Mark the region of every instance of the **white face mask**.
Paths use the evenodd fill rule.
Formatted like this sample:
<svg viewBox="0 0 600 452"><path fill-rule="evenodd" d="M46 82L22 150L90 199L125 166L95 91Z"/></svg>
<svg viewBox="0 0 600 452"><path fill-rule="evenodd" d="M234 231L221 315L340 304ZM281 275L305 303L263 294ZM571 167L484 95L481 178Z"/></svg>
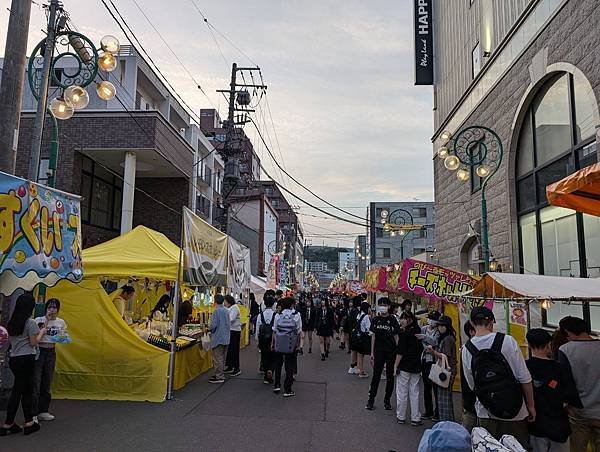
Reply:
<svg viewBox="0 0 600 452"><path fill-rule="evenodd" d="M388 309L389 307L385 305L378 305L377 308L377 313L380 314L384 314L388 313Z"/></svg>
<svg viewBox="0 0 600 452"><path fill-rule="evenodd" d="M428 321L428 325L431 327L435 327L437 324L435 320L429 319Z"/></svg>

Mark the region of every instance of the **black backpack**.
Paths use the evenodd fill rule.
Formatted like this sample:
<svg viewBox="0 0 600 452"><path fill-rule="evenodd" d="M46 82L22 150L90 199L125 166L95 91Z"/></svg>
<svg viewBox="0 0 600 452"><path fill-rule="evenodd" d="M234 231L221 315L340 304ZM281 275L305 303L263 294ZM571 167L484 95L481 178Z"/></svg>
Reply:
<svg viewBox="0 0 600 452"><path fill-rule="evenodd" d="M363 337L363 333L361 330L361 323L364 318L367 314L363 313L361 317L357 319L357 322L350 334L349 343L350 341L350 348L353 349L360 348L362 345Z"/></svg>
<svg viewBox="0 0 600 452"><path fill-rule="evenodd" d="M275 318L275 312L273 312L272 318L270 324L265 322L264 311L261 311L260 314L261 320L261 324L259 328L258 340L259 344L259 348L263 349L271 347L273 332L273 326Z"/></svg>
<svg viewBox="0 0 600 452"><path fill-rule="evenodd" d="M513 419L519 412L523 403L523 394L521 385L516 379L506 359L501 351L505 335L501 333L496 333L492 347L488 349L478 350L470 340L464 345L472 356L471 368L473 376L476 396L485 408L494 416L501 419Z"/></svg>

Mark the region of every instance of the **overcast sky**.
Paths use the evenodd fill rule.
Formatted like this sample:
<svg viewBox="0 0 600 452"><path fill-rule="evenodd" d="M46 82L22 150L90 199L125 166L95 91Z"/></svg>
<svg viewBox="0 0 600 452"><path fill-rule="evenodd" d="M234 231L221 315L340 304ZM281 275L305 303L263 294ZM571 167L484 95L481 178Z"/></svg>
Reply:
<svg viewBox="0 0 600 452"><path fill-rule="evenodd" d="M330 202L363 217L370 201L433 200L431 148L432 120L432 95L430 87L414 87L413 80L412 2L405 0L257 0L250 1L136 0L204 89L211 101L203 95L138 10L133 0L113 0L159 67L195 111L215 105L225 116L226 104L214 90L228 88L231 62L246 65L252 64L222 36L215 32L216 43L192 2L196 3L214 27L260 66L268 89L268 98L285 166L292 175ZM124 43L124 37L99 0L62 0L79 30L97 41L103 34L114 34ZM313 243L351 246L352 236L316 237L334 233L365 233L360 226L302 215L302 222ZM33 5L29 49L42 37L45 17L39 6ZM249 123L246 129L267 169L274 175L273 165ZM0 15L0 49L4 50L9 0L3 0ZM268 132L273 143L272 150L278 157L279 153L268 113L265 126L260 113L257 120ZM289 189L314 204L325 205L288 180ZM299 213L323 216L295 199L288 200L301 208Z"/></svg>

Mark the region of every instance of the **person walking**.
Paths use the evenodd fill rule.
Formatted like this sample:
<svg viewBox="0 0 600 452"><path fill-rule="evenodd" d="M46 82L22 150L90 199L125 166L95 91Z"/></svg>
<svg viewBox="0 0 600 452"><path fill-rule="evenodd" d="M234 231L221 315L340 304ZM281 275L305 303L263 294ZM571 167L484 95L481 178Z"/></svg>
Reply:
<svg viewBox="0 0 600 452"><path fill-rule="evenodd" d="M421 330L417 323L416 317L409 310L403 310L400 316L400 320L401 332L399 336L396 361L394 374L397 375L396 382L397 409L396 414L398 424L405 424L409 398L410 396L411 425L416 426L422 425L420 409L421 356L423 351L423 347L421 342L416 336L420 334Z"/></svg>
<svg viewBox="0 0 600 452"><path fill-rule="evenodd" d="M373 410L376 397L384 366L386 367L386 376L387 378L384 397L384 410L392 410L391 399L394 389L394 370L397 352L398 336L400 332L400 326L395 318L389 314L389 310L391 303L390 299L386 297L382 297L378 300L377 309L378 315L372 320L370 329L372 333L371 340L371 363L373 367L373 371L368 400L365 408L368 410Z"/></svg>
<svg viewBox="0 0 600 452"><path fill-rule="evenodd" d="M462 415L462 424L469 433L477 426L477 416L475 408L476 396L473 390L469 386L464 375L464 373L462 365L460 369L461 379L461 388L463 412ZM463 326L463 330L468 340L475 336L475 330L470 321L466 321ZM463 345L461 352L464 347Z"/></svg>
<svg viewBox="0 0 600 452"><path fill-rule="evenodd" d="M230 343L230 328L231 322L228 310L223 306L224 302L224 298L222 294L216 294L214 300L216 307L215 311L212 313L211 318L210 330L211 334L211 345L213 364L215 371L214 376L209 379L209 383L220 384L225 382L225 375L224 370L228 347Z"/></svg>
<svg viewBox="0 0 600 452"><path fill-rule="evenodd" d="M469 386L476 394L476 409L479 426L485 428L497 441L505 434L513 435L526 449L530 441L527 427L528 421L535 422L536 412L533 394L532 379L518 344L513 337L492 331L495 320L493 312L486 307L480 306L472 309L470 319L475 329L475 336L466 343L461 353L461 357L464 374Z"/></svg>
<svg viewBox="0 0 600 452"><path fill-rule="evenodd" d="M274 300L274 296L266 296L264 302L265 306L265 310L260 312L257 318L256 325L256 337L260 351L261 367L264 373L263 383L267 384L273 384L273 378L275 366L275 357L272 348L273 327L275 318L275 312L273 308Z"/></svg>
<svg viewBox="0 0 600 452"><path fill-rule="evenodd" d="M367 378L369 375L365 372L364 363L364 357L370 355L371 347L371 320L369 316L370 305L366 302L361 302L360 308L355 324L353 331L350 333L349 344L351 351L352 362L348 374L358 374L359 378Z"/></svg>
<svg viewBox="0 0 600 452"><path fill-rule="evenodd" d="M573 394L576 390L570 379L563 378L563 372L560 364L551 358L552 352L551 348L552 336L546 330L539 328L534 328L527 333L526 338L532 355L526 362L533 380L534 401L536 406L537 416L535 421L529 424L530 442L534 452L569 452L569 445L568 441L571 430L567 413L564 407L568 402L569 394Z"/></svg>
<svg viewBox="0 0 600 452"><path fill-rule="evenodd" d="M589 447L592 452L600 452L600 366L597 361L600 356L600 342L591 336L589 324L581 318L567 316L560 320L559 327L563 335L567 338L568 342L559 348L559 361L564 371L575 387L577 392L570 397L569 410L571 429L570 445L572 451L585 451Z"/></svg>
<svg viewBox="0 0 600 452"><path fill-rule="evenodd" d="M330 306L330 302L327 298L322 305L317 311L316 320L316 332L319 339L321 357L321 361L325 361L326 358L328 358L330 349L331 339L333 335L335 324L334 314L333 310Z"/></svg>
<svg viewBox="0 0 600 452"><path fill-rule="evenodd" d="M17 298L14 310L7 324L7 330L9 334L10 348L9 366L14 376L14 381L7 405L5 422L0 429L0 436L19 433L23 431L26 436L40 430L40 424L34 420L34 383L36 348L47 332L47 327L39 328L35 321L30 317L35 307L35 298L29 293L24 293ZM25 422L22 428L15 423L15 418L19 405L21 404Z"/></svg>
<svg viewBox="0 0 600 452"><path fill-rule="evenodd" d="M344 296L343 300L339 301L335 311L336 317L336 327L340 342L339 346L340 350L345 350L347 341L347 336L345 328L345 324L347 320L349 311L349 299Z"/></svg>
<svg viewBox="0 0 600 452"><path fill-rule="evenodd" d="M316 319L316 310L313 304L312 298L308 298L301 308L300 313L302 322L302 326L303 332L308 339L308 354L312 353L313 333L315 329Z"/></svg>
<svg viewBox="0 0 600 452"><path fill-rule="evenodd" d="M430 354L424 351L422 355L423 396L424 400L425 412L421 419L428 419L439 420L437 393L429 377L429 374L435 358ZM436 322L440 317L440 313L436 311L432 311L427 316L428 320L426 326L422 327L421 336L417 336L422 340L424 348L429 346L435 349L438 345L439 339L439 333ZM434 407L434 398L436 399Z"/></svg>
<svg viewBox="0 0 600 452"><path fill-rule="evenodd" d="M39 356L35 363L34 382L34 396L33 411L39 421L51 421L55 419L55 416L49 413L49 409L51 401L51 386L56 364L56 357L55 346L58 341L66 336L67 328L66 322L57 316L60 310L60 301L54 297L46 301L45 310L45 316L36 318L35 321L38 326L45 327L47 332L42 338L39 344Z"/></svg>
<svg viewBox="0 0 600 452"><path fill-rule="evenodd" d="M256 331L256 326L257 318L260 312L260 307L256 300L254 293L250 293L249 297L250 303L250 335L255 335Z"/></svg>
<svg viewBox="0 0 600 452"><path fill-rule="evenodd" d="M281 389L281 381L282 367L285 366L284 395L285 398L295 396L292 386L293 386L294 376L297 372L297 354L300 342L300 338L302 333L302 324L300 314L296 311L292 309L294 302L292 298L287 297L280 300L282 310L281 314L276 314L273 329L273 341L272 343L276 358L275 371L274 392L279 393Z"/></svg>
<svg viewBox="0 0 600 452"><path fill-rule="evenodd" d="M437 320L437 327L440 334L438 347L435 349L430 346L425 351L429 353L437 360L442 360L445 355L447 362L450 367L451 372L449 380L450 380L448 387L444 387L436 385L436 398L439 416L439 421L449 421L454 422L454 407L452 397L452 388L457 372L456 339L456 334L450 317L443 315Z"/></svg>
<svg viewBox="0 0 600 452"><path fill-rule="evenodd" d="M230 342L227 351L225 373L233 377L241 375L239 354L240 356L241 324L241 314L233 296L229 295L224 295L224 304L228 311L230 322Z"/></svg>

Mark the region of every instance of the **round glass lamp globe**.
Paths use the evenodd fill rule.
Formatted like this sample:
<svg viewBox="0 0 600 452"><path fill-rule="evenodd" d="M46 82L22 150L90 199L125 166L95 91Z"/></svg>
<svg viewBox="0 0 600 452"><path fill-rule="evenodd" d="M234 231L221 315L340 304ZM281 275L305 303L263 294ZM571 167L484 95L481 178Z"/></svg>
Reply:
<svg viewBox="0 0 600 452"><path fill-rule="evenodd" d="M444 161L444 166L449 170L454 171L458 169L460 165L460 161L458 157L454 155L453 155L446 157Z"/></svg>
<svg viewBox="0 0 600 452"><path fill-rule="evenodd" d="M438 157L442 159L444 159L450 155L450 150L445 146L441 146L443 147L440 147L437 153Z"/></svg>
<svg viewBox="0 0 600 452"><path fill-rule="evenodd" d="M452 136L451 132L447 131L444 131L440 136L441 141L445 144L449 142L452 137Z"/></svg>
<svg viewBox="0 0 600 452"><path fill-rule="evenodd" d="M106 81L101 81L97 86L97 93L100 98L107 101L115 97L116 93L116 89L114 85L110 82Z"/></svg>
<svg viewBox="0 0 600 452"><path fill-rule="evenodd" d="M470 175L468 170L464 168L462 168L457 171L457 177L459 180L464 182L468 180Z"/></svg>
<svg viewBox="0 0 600 452"><path fill-rule="evenodd" d="M66 120L72 117L74 113L74 108L62 98L54 98L50 103L50 109L52 113L57 119L62 120Z"/></svg>
<svg viewBox="0 0 600 452"><path fill-rule="evenodd" d="M69 103L73 108L77 110L85 108L89 102L89 95L85 89L76 85L74 85L67 88L64 93L64 97L65 101Z"/></svg>
<svg viewBox="0 0 600 452"><path fill-rule="evenodd" d="M98 61L98 67L102 70L107 72L111 72L115 70L117 65L117 61L115 57L112 53L108 52L104 52L99 56Z"/></svg>
<svg viewBox="0 0 600 452"><path fill-rule="evenodd" d="M100 40L102 50L106 52L108 52L114 55L118 52L120 48L120 44L117 38L111 35L106 35Z"/></svg>
<svg viewBox="0 0 600 452"><path fill-rule="evenodd" d="M480 177L487 177L490 173L490 169L489 167L485 165L480 165L476 170L477 175Z"/></svg>

